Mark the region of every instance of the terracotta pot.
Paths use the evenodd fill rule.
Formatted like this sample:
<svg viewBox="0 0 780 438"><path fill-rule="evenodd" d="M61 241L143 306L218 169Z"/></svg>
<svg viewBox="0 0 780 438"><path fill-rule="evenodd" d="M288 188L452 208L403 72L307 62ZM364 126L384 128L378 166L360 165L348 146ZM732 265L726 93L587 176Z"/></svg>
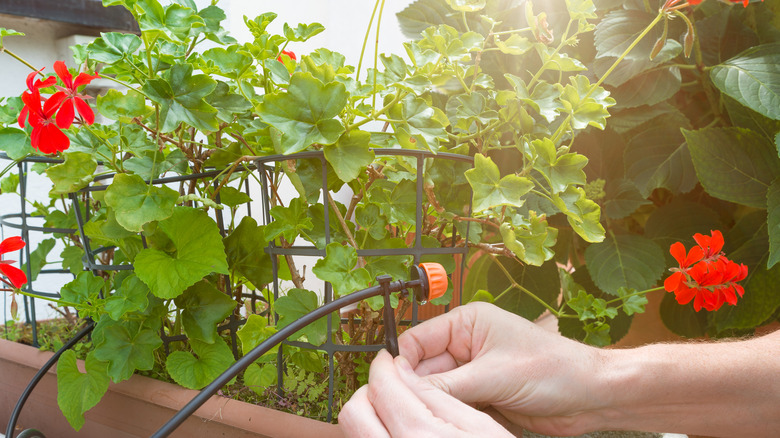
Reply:
<svg viewBox="0 0 780 438"><path fill-rule="evenodd" d="M56 373L52 370L42 380L35 389L22 410L16 429L36 428L49 437L65 438L74 437L109 437L114 438L149 437L198 393L196 391L141 376L134 376L129 380L111 385L100 403L86 414L86 423L79 432L73 431L60 411L56 399ZM338 426L214 395L170 436L176 437L209 438L213 437L252 438L310 437L325 438L342 436ZM18 398L34 375L54 353L42 352L32 347L0 339L0 425L4 431ZM83 361L78 364L83 369Z"/></svg>

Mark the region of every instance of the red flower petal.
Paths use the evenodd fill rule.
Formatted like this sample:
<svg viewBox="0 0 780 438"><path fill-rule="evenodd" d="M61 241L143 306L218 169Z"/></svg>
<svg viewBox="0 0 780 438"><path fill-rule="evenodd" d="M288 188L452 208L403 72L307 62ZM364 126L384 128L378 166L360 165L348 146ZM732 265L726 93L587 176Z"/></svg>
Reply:
<svg viewBox="0 0 780 438"><path fill-rule="evenodd" d="M677 290L681 284L685 279L685 275L681 272L674 272L674 273L665 279L664 283L664 287L667 292L671 292Z"/></svg>
<svg viewBox="0 0 780 438"><path fill-rule="evenodd" d="M17 288L21 288L27 281L26 274L20 269L9 265L5 263L0 263L0 272L6 276L10 281L13 286Z"/></svg>
<svg viewBox="0 0 780 438"><path fill-rule="evenodd" d="M0 254L4 254L9 252L18 250L22 248L26 245L22 238L18 236L15 236L4 239L0 244Z"/></svg>
<svg viewBox="0 0 780 438"><path fill-rule="evenodd" d="M697 290L696 288L688 288L685 284L681 284L679 288L675 292L675 298L678 303L682 305L688 304L692 299L696 296Z"/></svg>
<svg viewBox="0 0 780 438"><path fill-rule="evenodd" d="M74 90L83 85L88 85L91 81L100 77L97 73L94 76L84 72L83 72L78 75L73 83L73 90Z"/></svg>
<svg viewBox="0 0 780 438"><path fill-rule="evenodd" d="M59 128L65 129L69 128L72 124L75 118L74 109L74 105L69 98L60 108L60 109L56 116L56 123Z"/></svg>
<svg viewBox="0 0 780 438"><path fill-rule="evenodd" d="M94 117L95 119L94 113L90 106L82 99L78 97L73 98L76 109L85 122L90 125L94 123Z"/></svg>
<svg viewBox="0 0 780 438"><path fill-rule="evenodd" d="M677 260L678 264L682 267L685 261L686 257L686 251L684 245L680 242L676 242L670 246L670 254Z"/></svg>
<svg viewBox="0 0 780 438"><path fill-rule="evenodd" d="M73 87L72 76L64 62L59 60L54 63L54 69L57 74L63 82L67 88L72 89Z"/></svg>
<svg viewBox="0 0 780 438"><path fill-rule="evenodd" d="M32 145L41 152L47 154L51 154L68 149L70 144L69 138L54 124L47 124L33 130L31 141Z"/></svg>

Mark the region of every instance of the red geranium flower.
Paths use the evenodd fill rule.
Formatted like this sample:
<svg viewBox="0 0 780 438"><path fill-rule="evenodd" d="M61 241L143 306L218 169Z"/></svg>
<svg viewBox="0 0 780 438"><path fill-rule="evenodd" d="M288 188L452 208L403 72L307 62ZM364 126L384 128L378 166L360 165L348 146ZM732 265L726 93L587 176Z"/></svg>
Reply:
<svg viewBox="0 0 780 438"><path fill-rule="evenodd" d="M19 250L25 246L25 242L19 237L11 237L0 242L0 272L8 278L10 282L0 278L4 282L16 288L19 288L27 282L27 278L25 274L21 269L11 266L14 261L6 260L2 260L2 255L9 252Z"/></svg>
<svg viewBox="0 0 780 438"><path fill-rule="evenodd" d="M718 310L723 304L736 305L738 294L741 298L744 294L743 287L736 283L747 278L748 269L745 265L736 263L730 260L721 252L724 242L722 234L716 230L711 232L711 236L702 235L697 233L694 237L698 245L694 247L686 254L684 245L678 241L670 247L670 253L678 261L679 267L669 269L673 272L664 282L664 288L669 292L674 292L677 302L684 305L693 300L694 309L698 312L703 308L709 311Z"/></svg>
<svg viewBox="0 0 780 438"><path fill-rule="evenodd" d="M53 85L57 82L55 76L51 76L42 81L39 79L35 79L38 74L44 69L42 68L39 70L28 74L26 82L29 91L25 92L25 94L32 93L33 91ZM20 126L24 127L24 123L27 118L29 110L25 105L20 112L18 118L18 122Z"/></svg>
<svg viewBox="0 0 780 438"><path fill-rule="evenodd" d="M89 84L93 80L99 77L99 75L92 75L82 72L74 79L63 61L56 61L54 64L54 70L66 87L55 86L59 91L52 96L51 99L58 98L62 99L61 107L56 117L57 121L57 125L64 129L70 127L75 117L76 111L88 125L94 123L94 114L91 108L84 100L90 96L78 93L78 87Z"/></svg>
<svg viewBox="0 0 780 438"><path fill-rule="evenodd" d="M35 89L30 92L26 92L21 96L27 110L29 123L32 127L31 140L31 145L36 149L46 154L50 154L68 149L70 141L60 129L57 125L55 118L55 114L62 102L64 95L58 96L56 94L44 102L42 107L41 100L39 90ZM24 127L24 122L22 119L19 126Z"/></svg>

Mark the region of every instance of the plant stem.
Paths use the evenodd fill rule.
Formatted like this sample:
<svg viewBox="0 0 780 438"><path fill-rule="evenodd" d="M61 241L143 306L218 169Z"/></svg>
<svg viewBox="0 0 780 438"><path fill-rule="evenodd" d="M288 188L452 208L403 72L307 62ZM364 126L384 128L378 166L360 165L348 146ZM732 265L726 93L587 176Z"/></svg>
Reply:
<svg viewBox="0 0 780 438"><path fill-rule="evenodd" d="M28 67L32 70L38 72L41 76L45 76L40 72L37 69L24 59L17 55L13 52L4 47L0 48L0 53L6 53L21 63Z"/></svg>
<svg viewBox="0 0 780 438"><path fill-rule="evenodd" d="M357 67L355 80L359 81L362 63L370 32L375 16L377 10L381 0L376 0L365 34Z"/></svg>

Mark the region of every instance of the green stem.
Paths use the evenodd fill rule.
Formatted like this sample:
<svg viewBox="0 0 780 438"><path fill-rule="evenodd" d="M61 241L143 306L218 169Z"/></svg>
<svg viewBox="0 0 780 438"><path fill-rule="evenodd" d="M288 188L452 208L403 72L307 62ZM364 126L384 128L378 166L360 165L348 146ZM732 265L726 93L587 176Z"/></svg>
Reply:
<svg viewBox="0 0 780 438"><path fill-rule="evenodd" d="M497 297L493 300L497 300L513 288L517 288L518 289L539 303L558 318L572 317L556 309L527 289L514 281L513 277L498 259L494 258L495 263L496 263L510 282L510 286Z"/></svg>
<svg viewBox="0 0 780 438"><path fill-rule="evenodd" d="M376 34L374 48L374 69L375 73L373 78L372 91L372 107L376 107L377 85L377 76L376 72L378 68L378 54L379 36L382 18L385 2L385 0L381 0L381 4L379 10L379 14L376 25Z"/></svg>
<svg viewBox="0 0 780 438"><path fill-rule="evenodd" d="M351 124L346 127L346 132L356 128L361 126L369 122L376 120L377 117L383 114L390 109L395 105L408 93L406 92L399 92L397 96L389 103L385 106L376 112L372 113L371 117L365 119L355 123Z"/></svg>
<svg viewBox="0 0 780 438"><path fill-rule="evenodd" d="M358 63L355 80L359 81L360 74L364 55L370 33L371 27L372 27L376 12L380 3L380 0L376 0L365 34Z"/></svg>
<svg viewBox="0 0 780 438"><path fill-rule="evenodd" d="M0 49L0 53L4 52L5 53L6 53L21 63L28 67L32 70L37 72L38 70L28 62L24 59L17 55L13 52L3 47L4 48ZM42 76L44 75L40 73L38 73Z"/></svg>
<svg viewBox="0 0 780 438"><path fill-rule="evenodd" d="M627 298L635 296L640 296L645 295L651 292L659 291L664 289L663 285L658 287L652 288L636 292L617 298L610 300L606 302L607 305L618 302L622 301Z"/></svg>
<svg viewBox="0 0 780 438"><path fill-rule="evenodd" d="M60 306L69 307L74 307L74 308L78 306L78 304L65 301L48 297L37 295L30 293L24 291L20 289L17 289L16 292L22 295L27 296L31 298L40 299L56 303Z"/></svg>

